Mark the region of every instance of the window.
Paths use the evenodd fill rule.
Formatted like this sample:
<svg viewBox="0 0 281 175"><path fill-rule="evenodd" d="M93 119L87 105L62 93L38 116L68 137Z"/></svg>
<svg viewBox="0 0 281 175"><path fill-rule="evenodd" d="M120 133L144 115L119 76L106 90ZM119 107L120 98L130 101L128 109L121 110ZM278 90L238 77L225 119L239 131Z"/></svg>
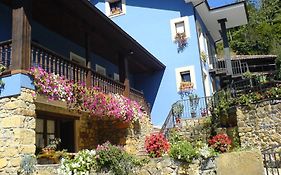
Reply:
<svg viewBox="0 0 281 175"><path fill-rule="evenodd" d="M71 152L75 152L74 143L74 120L64 119L55 119L57 120L42 118L36 118L36 129L35 127L36 135L36 146L39 150L49 145L50 141L55 138L60 138L61 142L59 146L59 149L66 149Z"/></svg>
<svg viewBox="0 0 281 175"><path fill-rule="evenodd" d="M176 33L182 34L186 33L185 32L184 22L182 20L181 22L175 23Z"/></svg>
<svg viewBox="0 0 281 175"><path fill-rule="evenodd" d="M181 82L191 82L193 85L193 89L196 89L196 79L195 72L195 68L192 64L192 66L189 66L177 68L175 69L176 77L176 83L177 89L179 92Z"/></svg>
<svg viewBox="0 0 281 175"><path fill-rule="evenodd" d="M107 16L112 17L120 15L125 14L126 8L125 4L125 0L106 0L105 4L106 8L105 6L105 11Z"/></svg>
<svg viewBox="0 0 281 175"><path fill-rule="evenodd" d="M181 77L181 81L184 82L191 82L191 80L190 71L183 71L185 72L180 72Z"/></svg>
<svg viewBox="0 0 281 175"><path fill-rule="evenodd" d="M86 66L86 59L72 52L70 52L70 60L75 63L82 66Z"/></svg>
<svg viewBox="0 0 281 175"><path fill-rule="evenodd" d="M115 81L119 81L120 80L119 75L120 74L114 73L114 77L113 77Z"/></svg>
<svg viewBox="0 0 281 175"><path fill-rule="evenodd" d="M97 64L96 64L95 68L96 66L96 72L102 75L106 76L106 69L103 67Z"/></svg>
<svg viewBox="0 0 281 175"><path fill-rule="evenodd" d="M190 37L190 33L188 17L182 17L180 18L172 19L170 22L171 27L172 41L175 41L175 39L178 33L179 34L180 34L186 38L189 38Z"/></svg>

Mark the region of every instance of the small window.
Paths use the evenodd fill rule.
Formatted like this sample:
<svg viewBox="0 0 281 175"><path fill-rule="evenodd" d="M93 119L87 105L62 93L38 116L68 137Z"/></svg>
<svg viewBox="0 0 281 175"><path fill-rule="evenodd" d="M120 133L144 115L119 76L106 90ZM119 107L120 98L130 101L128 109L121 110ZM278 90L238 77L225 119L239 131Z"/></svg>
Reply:
<svg viewBox="0 0 281 175"><path fill-rule="evenodd" d="M182 20L181 22L175 23L176 33L181 34L185 34L185 30L184 23Z"/></svg>
<svg viewBox="0 0 281 175"><path fill-rule="evenodd" d="M106 8L106 15L110 17L117 16L123 14L125 14L125 0L106 0L106 4L105 2Z"/></svg>
<svg viewBox="0 0 281 175"><path fill-rule="evenodd" d="M190 35L189 22L188 17L179 17L181 18L172 19L170 22L171 28L172 40L175 41L178 35L184 36L185 39L186 37L186 39L190 37Z"/></svg>
<svg viewBox="0 0 281 175"><path fill-rule="evenodd" d="M180 73L182 82L191 82L191 80L190 71L185 71Z"/></svg>
<svg viewBox="0 0 281 175"><path fill-rule="evenodd" d="M96 65L96 72L102 75L106 76L106 69L103 67L97 64Z"/></svg>
<svg viewBox="0 0 281 175"><path fill-rule="evenodd" d="M115 81L119 81L120 80L119 75L120 74L114 73L114 79Z"/></svg>
<svg viewBox="0 0 281 175"><path fill-rule="evenodd" d="M70 60L75 63L82 66L86 66L86 59L72 52L70 52Z"/></svg>

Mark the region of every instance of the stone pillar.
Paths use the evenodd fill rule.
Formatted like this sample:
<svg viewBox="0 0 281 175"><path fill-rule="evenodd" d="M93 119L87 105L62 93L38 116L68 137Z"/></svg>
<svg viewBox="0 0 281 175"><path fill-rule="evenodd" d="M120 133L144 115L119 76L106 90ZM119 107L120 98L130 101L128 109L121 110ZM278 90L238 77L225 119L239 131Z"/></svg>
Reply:
<svg viewBox="0 0 281 175"><path fill-rule="evenodd" d="M0 99L0 174L11 175L16 175L20 165L21 160L21 156L25 154L35 154L35 106L32 94L35 91L31 90L22 88L20 96L9 97Z"/></svg>
<svg viewBox="0 0 281 175"><path fill-rule="evenodd" d="M227 19L226 18L218 20L219 25L220 23L221 29L221 35L223 40L224 52L224 58L226 63L227 73L229 75L233 75L231 61L229 46L227 35L226 25Z"/></svg>

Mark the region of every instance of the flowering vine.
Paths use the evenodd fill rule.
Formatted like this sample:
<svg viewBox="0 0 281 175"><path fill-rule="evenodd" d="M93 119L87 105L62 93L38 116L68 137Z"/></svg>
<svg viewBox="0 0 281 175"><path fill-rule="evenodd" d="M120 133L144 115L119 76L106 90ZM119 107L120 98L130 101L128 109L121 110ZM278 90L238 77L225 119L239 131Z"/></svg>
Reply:
<svg viewBox="0 0 281 175"><path fill-rule="evenodd" d="M111 117L120 120L124 122L129 122L138 120L143 114L141 107L137 102L123 96L119 94L105 94L99 91L99 87L92 87L90 88L85 86L85 83L76 83L65 78L65 77L57 75L53 73L49 73L40 67L34 67L30 69L30 73L34 78L34 83L36 87L38 94L43 94L47 96L51 100L57 100L66 101L69 108L74 108L80 111L86 111L90 112L91 116L100 117Z"/></svg>

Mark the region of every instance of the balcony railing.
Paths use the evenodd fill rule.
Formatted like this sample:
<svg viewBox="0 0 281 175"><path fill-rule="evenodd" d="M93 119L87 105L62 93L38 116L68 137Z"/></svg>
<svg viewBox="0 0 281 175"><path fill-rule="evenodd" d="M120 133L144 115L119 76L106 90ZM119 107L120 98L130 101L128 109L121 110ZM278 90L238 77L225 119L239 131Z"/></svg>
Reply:
<svg viewBox="0 0 281 175"><path fill-rule="evenodd" d="M125 86L121 83L114 80L108 77L102 75L96 72L91 69L73 62L69 59L64 57L45 47L37 43L32 42L31 51L31 66L39 66L48 72L58 74L76 82L86 82L88 73L91 73L90 82L91 86L99 87L101 92L108 93L117 93L122 94L125 90ZM11 40L8 41L0 42L0 63L8 68L8 70L11 65L11 61L12 53ZM146 109L147 105L142 92L131 88L130 93L130 98L142 104Z"/></svg>
<svg viewBox="0 0 281 175"><path fill-rule="evenodd" d="M0 42L0 64L5 65L3 66L9 67L10 65L10 60L12 52L11 47L11 42L12 44L11 40L7 40L9 41Z"/></svg>

